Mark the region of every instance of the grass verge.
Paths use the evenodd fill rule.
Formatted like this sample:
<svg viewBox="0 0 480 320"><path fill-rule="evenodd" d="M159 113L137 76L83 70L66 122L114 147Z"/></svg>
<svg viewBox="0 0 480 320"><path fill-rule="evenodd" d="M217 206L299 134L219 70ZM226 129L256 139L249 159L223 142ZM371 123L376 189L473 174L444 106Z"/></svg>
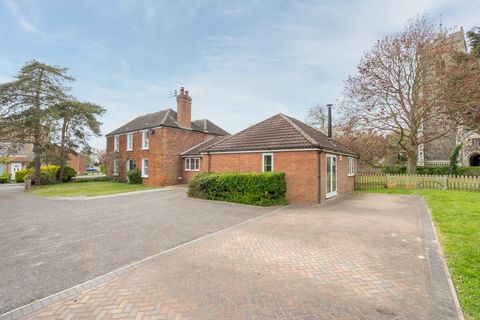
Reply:
<svg viewBox="0 0 480 320"><path fill-rule="evenodd" d="M31 193L39 196L50 197L84 196L88 197L106 195L137 191L153 189L154 187L138 184L131 184L108 181L96 181L92 182L88 182L76 183L72 182L68 183L41 186L35 187L30 190Z"/></svg>
<svg viewBox="0 0 480 320"><path fill-rule="evenodd" d="M368 192L398 194L412 194L424 196L426 202L430 209L440 240L453 280L456 291L466 319L480 319L480 193L455 191L439 190L376 189L363 191Z"/></svg>

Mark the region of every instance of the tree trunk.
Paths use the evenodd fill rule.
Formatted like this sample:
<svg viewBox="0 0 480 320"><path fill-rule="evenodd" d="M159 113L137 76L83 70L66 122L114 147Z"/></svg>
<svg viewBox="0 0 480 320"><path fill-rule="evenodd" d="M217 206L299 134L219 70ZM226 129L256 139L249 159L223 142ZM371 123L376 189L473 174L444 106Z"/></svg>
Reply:
<svg viewBox="0 0 480 320"><path fill-rule="evenodd" d="M407 173L410 174L416 174L417 166L417 157L408 157L407 160Z"/></svg>
<svg viewBox="0 0 480 320"><path fill-rule="evenodd" d="M34 133L34 141L33 145L34 161L34 175L33 179L36 185L41 185L41 158L42 148L41 141L42 137L41 118L41 100L40 96L41 86L43 75L43 71L41 71L38 80L37 85L34 106L35 110L34 129L33 127Z"/></svg>
<svg viewBox="0 0 480 320"><path fill-rule="evenodd" d="M61 134L60 154L60 159L59 178L59 182L63 182L64 171L65 165L66 152L65 141L66 132L68 123L68 120L65 118L63 122Z"/></svg>

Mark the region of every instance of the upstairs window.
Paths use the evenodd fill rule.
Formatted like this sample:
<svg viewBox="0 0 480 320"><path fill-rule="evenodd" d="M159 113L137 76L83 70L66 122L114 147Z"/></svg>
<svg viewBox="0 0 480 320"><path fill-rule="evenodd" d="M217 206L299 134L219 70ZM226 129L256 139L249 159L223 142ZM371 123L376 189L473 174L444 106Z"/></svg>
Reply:
<svg viewBox="0 0 480 320"><path fill-rule="evenodd" d="M127 136L127 146L126 150L128 151L132 151L133 149L133 133L128 133Z"/></svg>
<svg viewBox="0 0 480 320"><path fill-rule="evenodd" d="M186 158L185 161L185 171L199 171L200 169L200 158Z"/></svg>
<svg viewBox="0 0 480 320"><path fill-rule="evenodd" d="M263 172L272 172L273 170L273 154L263 154L263 160L262 162Z"/></svg>
<svg viewBox="0 0 480 320"><path fill-rule="evenodd" d="M120 142L119 137L120 136L116 135L114 137L114 151L119 151L120 146Z"/></svg>
<svg viewBox="0 0 480 320"><path fill-rule="evenodd" d="M355 173L355 159L352 157L348 157L348 176L353 176Z"/></svg>
<svg viewBox="0 0 480 320"><path fill-rule="evenodd" d="M148 130L144 130L143 132L142 130L142 150L146 150L149 149L149 132Z"/></svg>

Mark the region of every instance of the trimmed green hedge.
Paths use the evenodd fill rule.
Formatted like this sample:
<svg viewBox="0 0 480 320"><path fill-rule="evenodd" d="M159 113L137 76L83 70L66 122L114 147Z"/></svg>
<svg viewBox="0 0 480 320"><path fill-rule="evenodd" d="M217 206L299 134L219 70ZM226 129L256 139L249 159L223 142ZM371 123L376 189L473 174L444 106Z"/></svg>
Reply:
<svg viewBox="0 0 480 320"><path fill-rule="evenodd" d="M406 172L406 167L405 165L393 164L384 164L383 166L382 164L381 171L382 173L393 174L405 174Z"/></svg>
<svg viewBox="0 0 480 320"><path fill-rule="evenodd" d="M461 175L474 176L480 176L480 167L458 167L457 170L457 174Z"/></svg>
<svg viewBox="0 0 480 320"><path fill-rule="evenodd" d="M72 179L73 182L78 183L88 182L105 181L110 181L114 180L110 177L104 176L98 176L96 177L81 177L83 178L76 177Z"/></svg>
<svg viewBox="0 0 480 320"><path fill-rule="evenodd" d="M201 173L193 177L188 184L188 197L212 200L219 200L247 204L265 206L286 204L285 194L287 189L284 173L270 172L266 173Z"/></svg>
<svg viewBox="0 0 480 320"><path fill-rule="evenodd" d="M437 175L449 175L451 174L451 170L450 166L432 166L430 167L418 167L417 170L417 174Z"/></svg>
<svg viewBox="0 0 480 320"><path fill-rule="evenodd" d="M450 166L426 166L424 167L417 167L417 174L438 175L448 175L452 174L470 176L480 176L480 167L457 167L456 172L450 173ZM406 165L397 165L386 164L381 167L381 173L394 174L406 174Z"/></svg>

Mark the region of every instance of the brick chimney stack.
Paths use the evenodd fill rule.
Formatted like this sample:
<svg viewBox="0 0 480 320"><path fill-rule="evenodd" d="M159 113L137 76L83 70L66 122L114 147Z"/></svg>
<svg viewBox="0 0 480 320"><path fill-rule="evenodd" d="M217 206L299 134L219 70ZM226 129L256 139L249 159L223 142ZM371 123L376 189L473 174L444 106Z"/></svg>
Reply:
<svg viewBox="0 0 480 320"><path fill-rule="evenodd" d="M192 98L188 95L188 91L184 90L184 87L180 87L180 92L177 96L177 122L181 127L190 129L191 127L191 104Z"/></svg>

